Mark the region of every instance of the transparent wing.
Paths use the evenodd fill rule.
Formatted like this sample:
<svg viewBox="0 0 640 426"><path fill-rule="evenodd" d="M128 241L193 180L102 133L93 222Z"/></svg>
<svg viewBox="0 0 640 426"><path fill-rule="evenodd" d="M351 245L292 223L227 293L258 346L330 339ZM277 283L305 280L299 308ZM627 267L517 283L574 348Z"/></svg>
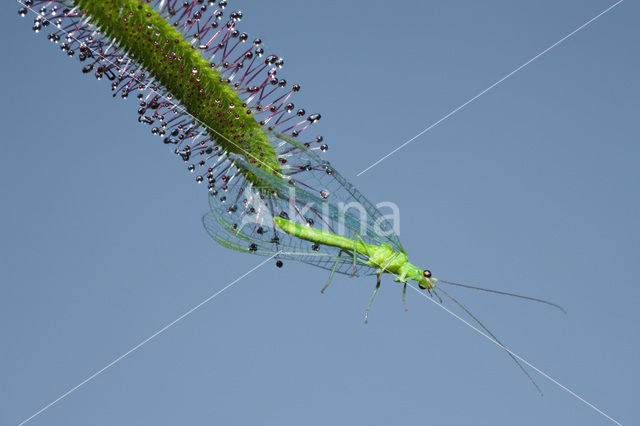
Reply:
<svg viewBox="0 0 640 426"><path fill-rule="evenodd" d="M386 244L403 252L402 246L389 220L369 201L325 161L316 155L306 146L281 134L271 133L270 142L276 149L282 167L280 171L266 170L263 164L256 161L250 163L242 156L230 153L220 156L215 168L223 171L216 175L208 174L211 208L223 210L241 227L250 226L256 229L268 229L273 227L272 216L279 215L291 220L351 238L359 236L366 242L378 245Z"/></svg>
<svg viewBox="0 0 640 426"><path fill-rule="evenodd" d="M357 233L366 241L375 244L390 244L395 250L404 251L391 222L373 204L326 161L314 153L308 144L303 144L292 138L279 133L273 133L272 137L280 141L278 148L287 153L279 155L288 160L283 169L287 179L280 179L262 170L261 178L278 188L280 196L290 195L293 187L295 190L295 198L301 209L303 204L315 206L314 212L321 211L328 206L329 217L325 217L327 229L332 232L352 238ZM344 229L340 223L343 219L345 223Z"/></svg>

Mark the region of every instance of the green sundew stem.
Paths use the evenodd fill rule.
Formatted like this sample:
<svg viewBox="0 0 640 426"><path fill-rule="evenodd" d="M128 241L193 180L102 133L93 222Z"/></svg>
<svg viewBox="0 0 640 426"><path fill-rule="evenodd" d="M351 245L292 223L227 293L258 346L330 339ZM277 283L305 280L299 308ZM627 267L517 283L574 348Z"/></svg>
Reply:
<svg viewBox="0 0 640 426"><path fill-rule="evenodd" d="M139 63L176 98L193 117L205 125L210 135L225 150L242 155L250 163L259 162L265 169L279 173L280 169L275 151L268 141L268 137L250 111L244 107L242 101L231 87L221 81L220 75L185 39L183 35L147 4L138 0L73 0L74 4L88 15L93 23L122 49ZM247 178L257 184L255 176L245 172Z"/></svg>

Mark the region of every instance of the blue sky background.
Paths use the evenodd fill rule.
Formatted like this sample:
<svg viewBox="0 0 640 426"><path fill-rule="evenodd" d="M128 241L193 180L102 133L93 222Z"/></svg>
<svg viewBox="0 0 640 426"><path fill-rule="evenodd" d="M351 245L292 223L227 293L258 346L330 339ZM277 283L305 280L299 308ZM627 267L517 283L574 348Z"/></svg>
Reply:
<svg viewBox="0 0 640 426"><path fill-rule="evenodd" d="M624 424L640 424L639 394L638 269L640 251L640 146L638 142L640 6L628 0L365 175L355 174L613 3L606 1L477 1L257 2L233 0L228 7L244 11L242 29L263 39L270 51L285 57L284 78L303 84L297 103L324 116L316 129L330 145L326 158L374 202L393 201L401 207L401 238L412 260L446 279L552 299L568 308L567 316L545 306L460 289L450 289L513 350ZM31 32L32 17L18 18L17 5L9 0L2 5L3 63L1 73L3 153L0 157L0 262L0 424L18 423L258 263L263 259L230 251L211 241L199 222L207 208L206 191L148 128L137 123L135 100L111 99L108 83L82 75L77 59L69 60L46 40L46 34ZM532 373L546 394L541 398L504 352L413 292L408 293L409 312L402 311L400 286L386 278L366 326L361 319L375 281L338 276L325 296L319 292L327 277L326 271L288 261L281 271L271 262L32 421L32 425L249 424L274 425L385 424L606 425L607 420L542 377Z"/></svg>

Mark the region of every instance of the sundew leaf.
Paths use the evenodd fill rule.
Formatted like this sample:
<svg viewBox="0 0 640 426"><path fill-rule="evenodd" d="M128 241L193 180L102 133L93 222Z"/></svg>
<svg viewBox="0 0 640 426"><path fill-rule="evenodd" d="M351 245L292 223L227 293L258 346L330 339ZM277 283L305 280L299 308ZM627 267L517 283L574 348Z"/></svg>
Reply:
<svg viewBox="0 0 640 426"><path fill-rule="evenodd" d="M227 1L124 0L25 0L26 6L37 12L33 29L37 32L46 28L52 30L48 38L69 56L76 56L83 64L82 72L110 82L113 96L136 97L138 104L138 121L151 126L151 132L161 138L187 166L197 182L207 186L212 217L204 221L208 232L227 247L237 249L256 243L263 252L275 253L283 248L301 253L319 252L338 256L334 249L313 247L311 243L295 239L275 227L272 217L286 214L292 220L352 238L358 235L370 244L389 244L396 250L403 251L398 236L379 210L316 153L328 150L322 136L305 137L305 130L321 118L320 114L308 114L290 101L301 85L291 85L276 76L285 61L276 55L266 55L260 39L249 40L249 35L236 29L243 13L238 11L227 13ZM240 227L242 234L231 232L234 225ZM313 264L326 264L315 256Z"/></svg>

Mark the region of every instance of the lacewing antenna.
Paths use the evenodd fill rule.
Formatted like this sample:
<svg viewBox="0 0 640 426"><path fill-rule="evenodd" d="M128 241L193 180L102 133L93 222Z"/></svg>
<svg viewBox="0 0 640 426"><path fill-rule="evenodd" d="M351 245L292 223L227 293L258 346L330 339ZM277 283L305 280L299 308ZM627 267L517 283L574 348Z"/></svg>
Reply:
<svg viewBox="0 0 640 426"><path fill-rule="evenodd" d="M532 377L524 367L515 357L511 352L482 322L463 305L452 296L445 291L441 287L439 289L442 293L456 304L484 330L493 338L495 342L499 344L527 377L540 394L540 395L544 395L541 389Z"/></svg>
<svg viewBox="0 0 640 426"><path fill-rule="evenodd" d="M545 300L528 296L513 293L497 290L480 287L442 280L438 280L438 282L450 285L491 293L509 296L546 304L556 308L566 314L567 312L563 307L555 303Z"/></svg>

